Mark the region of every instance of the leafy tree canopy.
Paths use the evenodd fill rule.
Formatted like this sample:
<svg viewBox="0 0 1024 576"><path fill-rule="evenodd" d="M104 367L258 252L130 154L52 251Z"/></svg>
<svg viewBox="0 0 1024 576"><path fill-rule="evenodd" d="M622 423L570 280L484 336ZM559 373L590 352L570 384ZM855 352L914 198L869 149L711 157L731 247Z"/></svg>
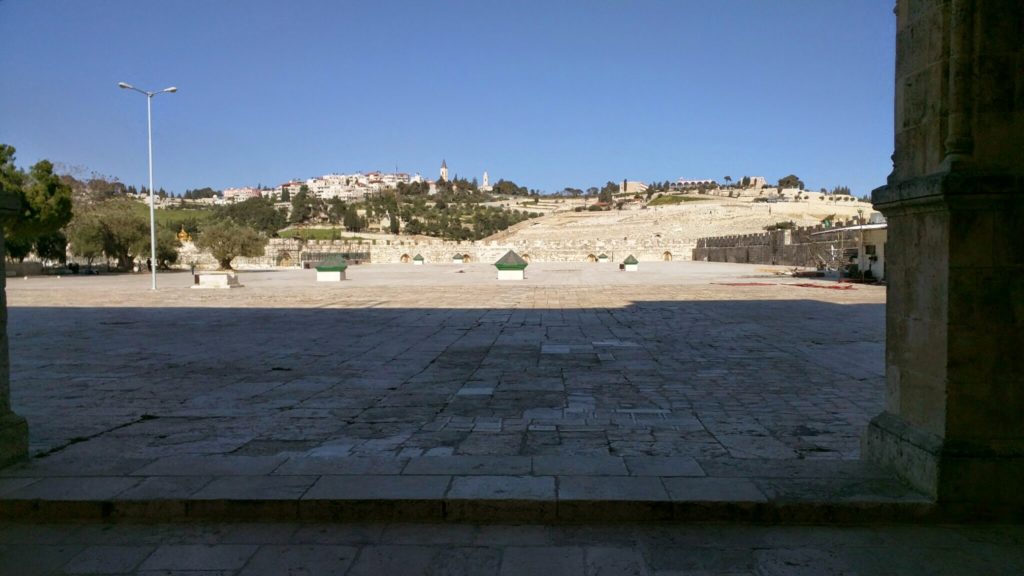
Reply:
<svg viewBox="0 0 1024 576"><path fill-rule="evenodd" d="M492 192L495 194L519 196L526 196L530 194L529 190L525 187L519 186L514 182L501 179L492 186Z"/></svg>
<svg viewBox="0 0 1024 576"><path fill-rule="evenodd" d="M804 189L804 182L799 179L796 175L791 174L779 179L778 184L779 189L787 188L791 188Z"/></svg>
<svg viewBox="0 0 1024 576"><path fill-rule="evenodd" d="M227 220L223 220L206 226L196 241L196 245L201 249L209 251L218 262L220 269L228 270L232 269L231 264L234 258L239 256L248 257L263 255L267 239L251 227L239 225Z"/></svg>
<svg viewBox="0 0 1024 576"><path fill-rule="evenodd" d="M214 198L220 196L219 192L209 187L205 187L198 189L186 190L182 197L186 199L195 199Z"/></svg>
<svg viewBox="0 0 1024 576"><path fill-rule="evenodd" d="M217 211L217 217L221 220L229 220L239 225L250 227L261 233L272 236L287 225L288 219L283 212L274 207L273 201L267 198L258 197L219 207Z"/></svg>
<svg viewBox="0 0 1024 576"><path fill-rule="evenodd" d="M319 219L324 206L323 201L309 192L306 185L302 185L300 189L295 195L291 197L291 211L288 220L288 224L299 224L308 222Z"/></svg>
<svg viewBox="0 0 1024 576"><path fill-rule="evenodd" d="M607 203L612 203L613 195L619 191L619 185L609 180L601 189L598 195L599 201Z"/></svg>
<svg viewBox="0 0 1024 576"><path fill-rule="evenodd" d="M52 254L56 235L72 218L72 189L53 171L53 164L47 160L42 160L33 165L27 174L14 165L16 149L11 146L0 143L0 187L17 197L20 204L18 214L4 224L9 256L22 259L34 248L38 253L41 239L43 250Z"/></svg>
<svg viewBox="0 0 1024 576"><path fill-rule="evenodd" d="M101 255L116 260L117 267L122 270L130 269L133 261L148 258L150 251L150 232L145 207L136 201L125 198L115 198L81 208L68 225L68 241L73 254L85 258L90 262ZM157 265L163 267L177 260L177 248L181 246L172 229L165 227L157 227Z"/></svg>

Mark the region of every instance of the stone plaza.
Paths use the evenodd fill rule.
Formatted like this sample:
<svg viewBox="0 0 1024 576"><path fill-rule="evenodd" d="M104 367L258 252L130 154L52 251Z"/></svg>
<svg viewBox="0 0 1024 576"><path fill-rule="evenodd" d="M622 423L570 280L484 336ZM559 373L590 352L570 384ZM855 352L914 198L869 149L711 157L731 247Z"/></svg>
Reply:
<svg viewBox="0 0 1024 576"><path fill-rule="evenodd" d="M14 279L9 284L13 406L30 421L30 469L79 471L105 466L112 474L167 470L183 460L240 458L282 473L344 468L346 459L364 457L389 463L381 469L440 472L460 458L494 458L492 465L506 473L551 475L587 467L622 474L654 457L703 477L702 469L829 460L857 460L861 433L882 404L884 287L800 281L775 275L773 268L707 263L646 263L642 273L626 275L609 264L532 264L522 285L499 285L488 265L374 265L353 267L349 279L338 285L316 284L310 271L241 272L243 289L225 293L188 291L188 274L161 274L161 290L150 293L137 276Z"/></svg>
<svg viewBox="0 0 1024 576"><path fill-rule="evenodd" d="M145 274L8 280L13 409L30 421L30 460L0 471L0 508L7 522L33 520L33 524L0 524L0 555L22 574L110 572L148 574L204 568L223 574L272 574L300 568L322 573L431 573L528 574L542 563L561 573L655 574L685 569L742 574L787 572L794 565L818 574L878 568L864 549L898 557L908 566L927 555L935 568L965 570L981 561L966 542L996 555L995 570L1021 559L1005 553L1024 537L1018 528L793 527L702 526L691 522L902 522L929 515L930 502L890 474L858 459L861 435L883 398L884 287L790 278L778 267L696 262L653 262L631 275L612 264L530 264L523 282L501 283L487 264L355 265L343 283L317 283L314 270L243 272L238 291L192 291L187 273L161 274L159 291L149 291ZM673 529L622 523L667 520L689 522Z"/></svg>
<svg viewBox="0 0 1024 576"><path fill-rule="evenodd" d="M824 501L871 516L868 504L890 503L907 515L928 514L928 500L887 473L859 460L860 437L882 402L884 287L789 279L782 268L702 262L663 262L627 275L611 264L532 264L522 282L502 284L487 264L367 265L353 267L343 283L316 283L313 271L241 272L238 291L192 291L190 274L163 274L155 293L142 275L12 279L8 284L12 362L12 405L30 424L30 461L0 471L6 516L245 517L244 502L258 500L284 519L518 521L688 519L692 502L723 503L708 516L758 518L782 514L811 516ZM588 506L594 499L617 503L609 507ZM159 513L140 503L160 501ZM71 513L62 502L79 502Z"/></svg>

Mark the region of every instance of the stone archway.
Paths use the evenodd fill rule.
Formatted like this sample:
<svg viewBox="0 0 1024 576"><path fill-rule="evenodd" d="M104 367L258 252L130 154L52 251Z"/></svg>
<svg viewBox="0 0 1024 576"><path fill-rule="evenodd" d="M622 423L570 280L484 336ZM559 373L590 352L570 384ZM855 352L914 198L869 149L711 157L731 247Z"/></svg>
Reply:
<svg viewBox="0 0 1024 576"><path fill-rule="evenodd" d="M523 254L521 257L525 262L530 263L532 258L529 254Z"/></svg>
<svg viewBox="0 0 1024 576"><path fill-rule="evenodd" d="M586 257L586 262L591 263L596 263L597 261L597 257L593 254L588 254Z"/></svg>
<svg viewBox="0 0 1024 576"><path fill-rule="evenodd" d="M283 267L289 267L293 266L293 263L291 255L288 251L282 251L278 253L276 260L276 266Z"/></svg>
<svg viewBox="0 0 1024 576"><path fill-rule="evenodd" d="M672 253L668 251L665 251L662 256L663 261L672 261L673 257Z"/></svg>
<svg viewBox="0 0 1024 576"><path fill-rule="evenodd" d="M402 254L400 258L400 263L408 263L411 261L411 257L407 254Z"/></svg>
<svg viewBox="0 0 1024 576"><path fill-rule="evenodd" d="M462 257L464 263L468 263L472 262L472 259L470 255L468 254L463 254Z"/></svg>

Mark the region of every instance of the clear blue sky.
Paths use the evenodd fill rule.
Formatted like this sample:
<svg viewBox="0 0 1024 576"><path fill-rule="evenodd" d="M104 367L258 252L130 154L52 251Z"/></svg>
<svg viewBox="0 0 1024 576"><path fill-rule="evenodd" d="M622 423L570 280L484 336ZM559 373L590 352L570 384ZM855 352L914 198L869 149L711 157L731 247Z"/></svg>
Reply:
<svg viewBox="0 0 1024 576"><path fill-rule="evenodd" d="M892 165L894 29L893 0L436 1L254 0L0 0L0 141L17 147L19 165L27 166L41 158L88 169L138 185L146 182L145 97L115 87L119 80L152 90L174 85L181 91L154 98L155 185L179 194L188 188L269 185L326 173L398 169L435 178L442 158L458 176L479 178L482 172L545 191L600 185L606 181L765 176L771 181L794 172L813 190L845 183L859 196L884 183Z"/></svg>

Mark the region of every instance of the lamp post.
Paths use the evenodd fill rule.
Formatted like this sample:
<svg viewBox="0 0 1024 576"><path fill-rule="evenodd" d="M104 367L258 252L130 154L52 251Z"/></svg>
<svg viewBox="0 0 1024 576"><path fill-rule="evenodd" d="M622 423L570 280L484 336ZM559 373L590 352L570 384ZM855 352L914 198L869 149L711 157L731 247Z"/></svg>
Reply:
<svg viewBox="0 0 1024 576"><path fill-rule="evenodd" d="M154 202L153 176L152 143L151 103L154 96L161 93L173 93L177 91L177 87L169 87L159 91L148 91L137 88L125 82L119 82L118 86L123 89L133 90L147 96L148 155L150 207L151 265L152 291L157 289L156 280L156 270L158 266L156 254L155 200Z"/></svg>

